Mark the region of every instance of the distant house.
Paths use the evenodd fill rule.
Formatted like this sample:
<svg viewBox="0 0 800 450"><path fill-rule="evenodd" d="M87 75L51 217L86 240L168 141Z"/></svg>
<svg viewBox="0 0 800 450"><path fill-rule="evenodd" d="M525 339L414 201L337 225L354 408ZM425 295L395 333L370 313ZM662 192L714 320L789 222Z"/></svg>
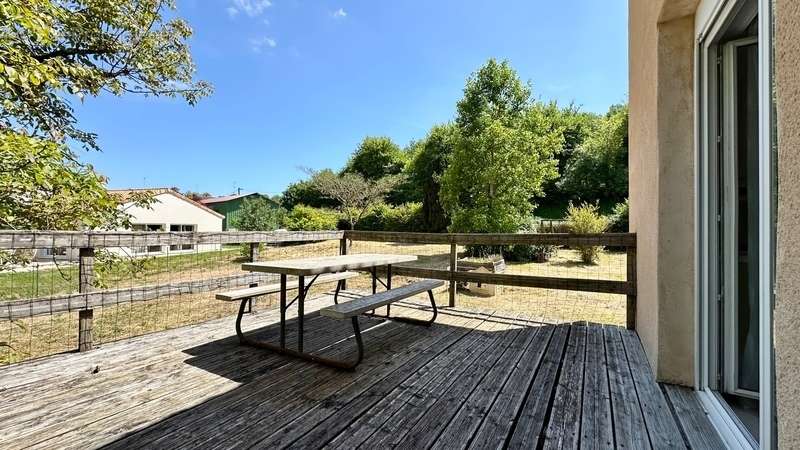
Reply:
<svg viewBox="0 0 800 450"><path fill-rule="evenodd" d="M148 189L126 189L109 191L120 197L123 202L120 207L130 214L134 231L207 232L222 231L224 216L217 212L171 189L165 188L152 188ZM131 249L133 253L156 253L184 251L194 250L194 245L188 244L181 245L139 247ZM132 193L149 192L155 196L155 202L148 207L136 206L126 202Z"/></svg>
<svg viewBox="0 0 800 450"><path fill-rule="evenodd" d="M249 193L247 194L237 194L225 196L208 198L199 200L200 203L225 216L223 223L223 230L235 229L234 225L241 210L243 204L246 199L251 199L262 198L272 205L277 208L278 206L273 200L259 193Z"/></svg>
<svg viewBox="0 0 800 450"><path fill-rule="evenodd" d="M225 216L169 188L120 189L108 191L119 197L122 202L119 207L131 216L132 231L205 232L217 232L222 231L224 217ZM135 256L153 256L195 251L209 251L219 249L221 244L204 244L197 250L193 244L163 245L146 245L111 250L124 255ZM77 257L77 249L54 248L37 251L36 259L40 261L58 260L63 261L75 261ZM148 207L135 206L129 200L132 194L150 192L156 200Z"/></svg>

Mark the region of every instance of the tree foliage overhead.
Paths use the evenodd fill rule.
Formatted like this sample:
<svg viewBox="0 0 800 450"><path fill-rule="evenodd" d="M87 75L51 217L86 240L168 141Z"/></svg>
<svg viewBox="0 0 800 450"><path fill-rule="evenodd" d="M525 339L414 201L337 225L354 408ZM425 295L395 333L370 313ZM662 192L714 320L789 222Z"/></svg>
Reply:
<svg viewBox="0 0 800 450"><path fill-rule="evenodd" d="M86 95L95 96L105 92L117 95L132 93L149 95L182 96L190 105L211 92L210 84L194 81L195 68L186 42L193 32L186 22L178 18L165 19L165 13L176 6L174 0L0 0L0 92L2 103L0 120L7 127L21 127L30 135L61 141L65 138L73 139L89 147L97 148L95 135L79 130L70 103L70 99L81 99Z"/></svg>
<svg viewBox="0 0 800 450"><path fill-rule="evenodd" d="M448 167L442 176L441 201L451 220L450 230L456 232L516 232L532 210L531 199L542 194L542 187L545 182L557 176L555 154L563 144L562 130L554 130L548 117L531 99L531 88L522 82L508 63L490 60L467 81L463 98L458 104L457 124L459 135Z"/></svg>
<svg viewBox="0 0 800 450"><path fill-rule="evenodd" d="M89 149L98 149L95 135L80 128L73 113L72 102L104 93L119 95L129 93L161 96L180 97L192 104L212 91L209 84L194 80L195 67L186 44L192 30L183 20L171 17L175 0L0 0L0 147L2 151L0 194L2 201L2 226L14 228L72 229L78 227L116 227L120 222L117 199L105 191L105 179L87 165L83 165L68 145L75 143Z"/></svg>
<svg viewBox="0 0 800 450"><path fill-rule="evenodd" d="M65 157L60 145L52 141L29 137L16 133L5 131L0 133L0 220L0 229L30 229L57 230L87 228L100 228L111 229L129 226L129 217L124 210L119 209L120 199L106 190L104 178L87 165L82 165ZM150 195L134 194L127 201L142 205L151 203Z"/></svg>
<svg viewBox="0 0 800 450"><path fill-rule="evenodd" d="M616 105L611 107L608 113L598 121L596 128L592 131L583 144L577 148L568 162L559 185L560 189L574 197L589 200L604 198L621 201L627 197L628 189L628 105Z"/></svg>
<svg viewBox="0 0 800 450"><path fill-rule="evenodd" d="M344 168L343 172L358 174L368 180L377 180L388 175L395 175L402 172L407 162L407 158L403 150L388 137L375 137L367 136L359 145Z"/></svg>

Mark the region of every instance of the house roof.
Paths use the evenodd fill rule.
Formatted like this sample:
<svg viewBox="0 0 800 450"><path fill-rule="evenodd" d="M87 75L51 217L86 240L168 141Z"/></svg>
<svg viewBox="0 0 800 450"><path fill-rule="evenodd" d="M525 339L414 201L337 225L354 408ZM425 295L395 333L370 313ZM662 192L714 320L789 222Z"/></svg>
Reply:
<svg viewBox="0 0 800 450"><path fill-rule="evenodd" d="M225 216L200 203L189 198L170 188L133 188L131 189L109 189L108 191L115 194L120 197L120 198L123 203L128 201L134 193L150 193L153 195L167 194L172 195L220 218L224 218Z"/></svg>
<svg viewBox="0 0 800 450"><path fill-rule="evenodd" d="M245 194L238 194L200 199L199 202L205 205L215 204L222 203L238 199L261 194L255 193L249 193Z"/></svg>

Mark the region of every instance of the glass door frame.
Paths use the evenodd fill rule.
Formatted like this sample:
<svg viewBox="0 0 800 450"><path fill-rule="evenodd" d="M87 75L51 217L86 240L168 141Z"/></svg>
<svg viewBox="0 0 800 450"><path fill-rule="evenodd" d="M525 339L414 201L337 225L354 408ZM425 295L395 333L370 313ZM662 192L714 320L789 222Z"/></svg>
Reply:
<svg viewBox="0 0 800 450"><path fill-rule="evenodd" d="M774 411L772 327L774 239L773 155L772 38L772 0L758 0L759 80L759 252L759 373L759 442L754 441L724 401L716 393L719 389L719 332L714 325L719 323L721 311L722 275L719 268L721 242L717 223L722 220L718 195L720 162L718 158L721 141L720 97L718 93L720 56L718 42L730 20L746 0L703 0L698 8L695 60L696 199L696 234L695 238L696 258L696 361L695 378L698 395L727 445L732 448L761 448L770 449L776 447L774 420Z"/></svg>
<svg viewBox="0 0 800 450"><path fill-rule="evenodd" d="M739 299L738 283L740 274L738 268L738 206L737 198L738 192L737 159L738 143L736 137L738 125L737 109L739 90L737 86L737 49L759 43L758 37L748 37L725 42L719 46L722 63L718 73L722 73L721 87L724 94L720 104L722 111L722 146L721 153L729 157L721 161L723 183L721 183L725 198L721 216L724 231L719 241L724 249L721 256L725 269L722 281L723 299L722 317L723 363L720 371L723 373L722 385L717 389L740 396L759 400L759 393L742 388L738 385L739 355L733 338L739 335L738 305Z"/></svg>

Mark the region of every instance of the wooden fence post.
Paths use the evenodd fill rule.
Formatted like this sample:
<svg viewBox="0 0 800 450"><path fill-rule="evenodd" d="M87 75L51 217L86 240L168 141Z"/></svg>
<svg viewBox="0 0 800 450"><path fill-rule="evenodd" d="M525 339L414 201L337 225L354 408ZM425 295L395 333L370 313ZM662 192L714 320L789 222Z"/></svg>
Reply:
<svg viewBox="0 0 800 450"><path fill-rule="evenodd" d="M93 289L94 281L94 248L80 248L78 258L79 268L78 272L79 276L79 293L85 293L89 292ZM89 308L79 311L78 320L78 351L81 352L92 350L93 346L93 338L92 334L93 320L93 309Z"/></svg>
<svg viewBox="0 0 800 450"><path fill-rule="evenodd" d="M250 262L257 262L259 258L260 254L260 243L255 242L250 244L249 256Z"/></svg>
<svg viewBox="0 0 800 450"><path fill-rule="evenodd" d="M627 296L626 315L627 328L630 330L635 330L636 326L637 292L637 267L636 256L637 252L636 243L631 246L627 247L627 280L629 291Z"/></svg>
<svg viewBox="0 0 800 450"><path fill-rule="evenodd" d="M451 279L449 285L449 307L456 307L457 289L457 285L454 279L454 275L457 270L457 244L451 242L450 249L450 273Z"/></svg>

